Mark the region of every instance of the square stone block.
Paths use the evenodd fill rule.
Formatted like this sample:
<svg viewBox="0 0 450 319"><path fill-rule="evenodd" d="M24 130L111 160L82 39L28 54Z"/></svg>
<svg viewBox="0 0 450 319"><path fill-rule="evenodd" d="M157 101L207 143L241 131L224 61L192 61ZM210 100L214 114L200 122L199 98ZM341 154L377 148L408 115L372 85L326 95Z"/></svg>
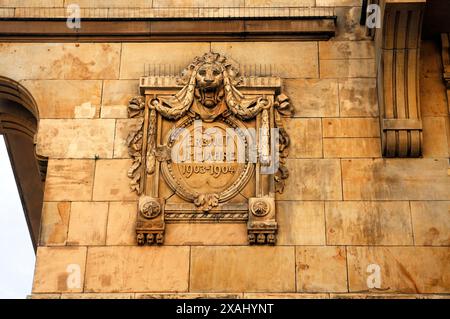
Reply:
<svg viewBox="0 0 450 319"><path fill-rule="evenodd" d="M379 109L377 101L376 83L376 79L368 78L357 78L353 79L339 79L339 95L340 115L343 117L376 117L379 113Z"/></svg>
<svg viewBox="0 0 450 319"><path fill-rule="evenodd" d="M87 247L39 247L37 251L34 279L32 292L37 293L77 292L82 292L84 279L86 256Z"/></svg>
<svg viewBox="0 0 450 319"><path fill-rule="evenodd" d="M247 230L247 225L244 223L238 224L218 223L206 224L190 223L188 224L170 224L166 225L165 242L166 245L248 245Z"/></svg>
<svg viewBox="0 0 450 319"><path fill-rule="evenodd" d="M115 118L112 113L113 113L114 107L122 106L127 107L130 99L135 96L140 95L139 88L139 80L106 80L103 82L102 105L102 117L107 118L105 117Z"/></svg>
<svg viewBox="0 0 450 319"><path fill-rule="evenodd" d="M375 58L375 48L374 41L323 41L319 43L319 59L323 60L332 59L350 59L371 58Z"/></svg>
<svg viewBox="0 0 450 319"><path fill-rule="evenodd" d="M122 43L122 49L120 75L120 79L139 79L139 77L144 75L144 64L148 65L152 71L155 64L156 69L161 69L158 72L163 74L169 71L169 67L179 72L190 64L195 57L203 55L203 53L210 52L210 44L205 42L200 42L196 43Z"/></svg>
<svg viewBox="0 0 450 319"><path fill-rule="evenodd" d="M275 64L276 68L274 74L283 78L318 78L318 46L316 42L213 42L211 45L211 51L223 54L239 63L242 69L245 65L252 68L266 65ZM300 61L307 61L307 63L297 63Z"/></svg>
<svg viewBox="0 0 450 319"><path fill-rule="evenodd" d="M74 160L70 159L56 160L50 159L48 163L46 183L45 184L44 201L84 201L92 199L92 193L94 174L95 160Z"/></svg>
<svg viewBox="0 0 450 319"><path fill-rule="evenodd" d="M48 119L40 121L37 139L37 153L41 155L56 158L112 158L113 152L115 125L115 121L111 119L86 120L88 119L65 120L61 119L55 120Z"/></svg>
<svg viewBox="0 0 450 319"><path fill-rule="evenodd" d="M189 266L189 247L175 247L171 246L153 247L139 247L113 246L111 247L95 247L89 248L86 267L86 275L85 292L105 292L109 293L124 292L186 292L188 288Z"/></svg>
<svg viewBox="0 0 450 319"><path fill-rule="evenodd" d="M297 279L297 292L347 292L346 256L346 252L344 247L296 247Z"/></svg>
<svg viewBox="0 0 450 319"><path fill-rule="evenodd" d="M44 202L42 211L40 235L40 246L55 245L65 245L67 237L68 228L71 202Z"/></svg>
<svg viewBox="0 0 450 319"><path fill-rule="evenodd" d="M322 120L323 124L323 137L340 137L344 138L351 137L380 137L380 127L378 118L326 118Z"/></svg>
<svg viewBox="0 0 450 319"><path fill-rule="evenodd" d="M415 244L427 246L431 245L436 246L450 246L450 201L411 201L411 210Z"/></svg>
<svg viewBox="0 0 450 319"><path fill-rule="evenodd" d="M342 200L341 177L340 160L330 159L288 159L286 163L290 173L283 193L279 195L277 199L282 200Z"/></svg>
<svg viewBox="0 0 450 319"><path fill-rule="evenodd" d="M111 202L109 206L108 223L107 230L106 245L136 245L136 218L137 214L138 206L137 202Z"/></svg>
<svg viewBox="0 0 450 319"><path fill-rule="evenodd" d="M137 200L137 196L135 192L132 192L130 185L131 179L128 178L127 173L132 161L129 159L116 159L112 160L98 160L96 163L95 177L93 195L93 199L97 201L132 201Z"/></svg>
<svg viewBox="0 0 450 319"><path fill-rule="evenodd" d="M360 202L346 201L344 202L325 202L325 208L327 235L327 245L413 245L413 239L411 226L409 202Z"/></svg>
<svg viewBox="0 0 450 319"><path fill-rule="evenodd" d="M325 158L369 158L382 157L381 150L381 143L380 138L324 138L323 143L323 150Z"/></svg>
<svg viewBox="0 0 450 319"><path fill-rule="evenodd" d="M353 159L351 160L342 160L342 172L344 199L347 200L450 200L450 178L447 172L448 168L448 159Z"/></svg>
<svg viewBox="0 0 450 319"><path fill-rule="evenodd" d="M60 80L117 79L119 75L119 62L121 43L5 43L0 48L0 55L2 59L0 66L0 75L8 77L16 80L31 79L53 79Z"/></svg>
<svg viewBox="0 0 450 319"><path fill-rule="evenodd" d="M320 60L320 78L326 79L327 78L367 78L376 77L375 59L335 59L333 60Z"/></svg>
<svg viewBox="0 0 450 319"><path fill-rule="evenodd" d="M39 119L54 118L74 118L76 109L84 103L89 103L93 107L99 109L102 91L102 82L98 80L26 80L21 82L30 92L35 100L39 110ZM98 115L97 109L94 114Z"/></svg>
<svg viewBox="0 0 450 319"><path fill-rule="evenodd" d="M450 249L447 247L355 247L347 247L349 284L350 292L366 291L370 290L367 283L372 278L367 278L371 275L376 276L375 271L367 267L371 264L374 270L379 267L380 279L380 288L385 292L408 293L450 293Z"/></svg>
<svg viewBox="0 0 450 319"><path fill-rule="evenodd" d="M444 117L425 117L422 119L423 127L423 156L426 157L438 158L440 157L449 158L449 148L448 139L450 139L450 136L447 136L447 131L446 122L448 122L448 118Z"/></svg>
<svg viewBox="0 0 450 319"><path fill-rule="evenodd" d="M336 80L316 79L287 79L283 81L287 95L295 111L294 116L297 117L335 117L339 116L338 84Z"/></svg>
<svg viewBox="0 0 450 319"><path fill-rule="evenodd" d="M371 40L371 37L366 34L366 28L364 25L360 25L361 9L361 3L359 3L355 6L346 7L336 7L335 13L338 18L336 33L336 35L330 40L334 41L351 40L349 41L367 40Z"/></svg>
<svg viewBox="0 0 450 319"><path fill-rule="evenodd" d="M69 245L104 245L106 238L106 225L108 217L108 203L102 202L72 202L71 207L69 229L67 243Z"/></svg>
<svg viewBox="0 0 450 319"><path fill-rule="evenodd" d="M295 255L293 247L258 247L254 246L226 247L211 246L209 247L192 247L191 258L190 285L190 291L195 292L295 292Z"/></svg>
<svg viewBox="0 0 450 319"><path fill-rule="evenodd" d="M284 119L285 128L290 137L291 141L302 141L298 143L291 143L289 147L289 158L318 158L322 157L322 136L321 123L320 119L310 119L288 118Z"/></svg>
<svg viewBox="0 0 450 319"><path fill-rule="evenodd" d="M302 201L277 201L277 218L278 226L277 245L325 245L325 228L324 203L320 201L312 201L308 202Z"/></svg>

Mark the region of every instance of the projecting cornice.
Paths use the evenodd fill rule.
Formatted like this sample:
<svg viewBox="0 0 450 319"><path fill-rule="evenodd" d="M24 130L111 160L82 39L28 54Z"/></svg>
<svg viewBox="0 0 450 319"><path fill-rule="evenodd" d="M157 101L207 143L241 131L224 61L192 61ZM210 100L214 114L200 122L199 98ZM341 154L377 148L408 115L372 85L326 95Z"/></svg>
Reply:
<svg viewBox="0 0 450 319"><path fill-rule="evenodd" d="M82 8L80 12L81 22L81 29L72 29L67 27L66 22L69 15L66 8L0 8L0 41L81 41L111 42L116 41L200 41L205 40L210 41L275 40L279 41L300 40L323 40L335 36L336 18L333 8L305 8L295 7L273 8L232 7L216 8L193 8Z"/></svg>
<svg viewBox="0 0 450 319"><path fill-rule="evenodd" d="M377 55L377 74L378 98L380 109L380 119L382 131L382 148L384 157L419 157L422 153L422 122L420 112L419 89L419 57L422 21L426 0L382 0L380 2L382 23L381 28L375 31L375 39Z"/></svg>

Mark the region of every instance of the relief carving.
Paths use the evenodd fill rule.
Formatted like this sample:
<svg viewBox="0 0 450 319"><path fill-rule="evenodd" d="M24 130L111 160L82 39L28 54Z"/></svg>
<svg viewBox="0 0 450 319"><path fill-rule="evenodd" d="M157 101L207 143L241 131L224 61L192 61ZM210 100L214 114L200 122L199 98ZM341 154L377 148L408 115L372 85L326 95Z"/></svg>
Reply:
<svg viewBox="0 0 450 319"><path fill-rule="evenodd" d="M275 244L277 230L275 200L275 192L282 192L289 174L284 164L288 154L289 138L283 126L283 116L292 116L293 110L287 96L280 92L281 80L276 77L247 77L239 75L239 68L235 62L217 53L207 53L197 58L182 72L180 77L154 76L142 77L140 81L141 96L131 99L129 107L129 117L137 119L136 127L131 131L127 141L130 155L133 161L128 173L131 180L131 188L140 195L136 233L138 244L162 244L166 223L189 222L247 222L249 244Z"/></svg>

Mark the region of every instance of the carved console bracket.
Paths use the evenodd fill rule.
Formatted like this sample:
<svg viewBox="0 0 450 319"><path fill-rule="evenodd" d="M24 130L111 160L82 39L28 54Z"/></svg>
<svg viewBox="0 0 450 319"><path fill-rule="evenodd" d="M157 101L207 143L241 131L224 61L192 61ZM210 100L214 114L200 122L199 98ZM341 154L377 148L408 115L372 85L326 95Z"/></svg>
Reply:
<svg viewBox="0 0 450 319"><path fill-rule="evenodd" d="M377 54L377 76L378 98L380 109L380 121L382 132L382 149L384 157L419 157L422 153L422 122L420 112L419 89L419 59L421 28L426 0L417 0L409 2L401 2L393 0L380 0L382 24L380 29L375 30L375 39Z"/></svg>
<svg viewBox="0 0 450 319"><path fill-rule="evenodd" d="M249 244L275 244L277 228L275 194L283 191L288 174L285 164L290 139L283 127L283 117L292 115L292 109L287 96L281 93L281 79L273 76L259 77L240 77L237 63L217 53L206 53L196 59L178 76L145 76L140 79L141 95L130 100L129 107L129 117L135 121L127 140L129 152L133 162L127 174L131 180L131 189L140 196L137 217L136 233L138 245L162 244L167 223L247 223Z"/></svg>
<svg viewBox="0 0 450 319"><path fill-rule="evenodd" d="M447 98L449 115L450 113L450 33L442 33L441 35L442 51L443 73L443 78L446 86Z"/></svg>

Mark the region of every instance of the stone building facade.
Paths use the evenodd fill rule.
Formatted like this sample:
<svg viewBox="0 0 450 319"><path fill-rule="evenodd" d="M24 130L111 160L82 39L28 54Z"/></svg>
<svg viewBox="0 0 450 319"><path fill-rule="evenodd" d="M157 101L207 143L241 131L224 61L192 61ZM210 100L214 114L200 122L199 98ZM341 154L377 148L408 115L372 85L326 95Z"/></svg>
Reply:
<svg viewBox="0 0 450 319"><path fill-rule="evenodd" d="M227 1L143 0L129 1L0 0L0 102L14 100L13 108L25 106L35 119L25 123L19 112L8 122L9 107L0 108L0 132L5 133L16 171L37 253L32 298L130 298L215 297L242 298L274 297L303 298L444 298L450 297L450 137L448 81L450 77L448 25L429 22L427 15L440 5L439 1L407 0L368 1L380 5L381 28L373 30L361 25L362 0L243 0ZM191 218L180 222L165 221L162 245L137 245L137 232L139 194L131 188L128 173L134 159L129 150L129 136L139 120L130 116L130 100L137 96L149 97L180 92L177 84L144 85L144 80L172 81L197 58L211 51L232 60L250 85L235 87L247 96L262 94L275 105L276 96L285 95L293 113L280 115L290 140L289 152L283 161L289 173L282 192L268 191L275 200L276 242L271 245L249 244L249 224L240 220L199 222ZM145 35L137 34L143 19L130 19L136 14L168 17L166 24L177 14L192 22L176 34L169 32L173 26L153 24ZM91 10L82 11L81 29L72 31L65 24L66 7L71 1ZM158 196L166 202L184 203L162 177ZM26 152L18 149L24 145L35 146L38 162L25 168L18 164ZM223 23L221 33L214 33L201 23L214 20ZM243 191L227 202L239 204L256 195ZM119 30L101 29L101 21L128 24ZM276 85L253 84L268 77L276 80ZM17 137L17 130L23 131L28 128L26 142ZM52 31L32 31L41 28L45 22ZM7 124L20 121L22 129ZM85 21L83 14L98 18ZM165 7L184 7L176 12ZM186 15L199 18L194 23Z"/></svg>

